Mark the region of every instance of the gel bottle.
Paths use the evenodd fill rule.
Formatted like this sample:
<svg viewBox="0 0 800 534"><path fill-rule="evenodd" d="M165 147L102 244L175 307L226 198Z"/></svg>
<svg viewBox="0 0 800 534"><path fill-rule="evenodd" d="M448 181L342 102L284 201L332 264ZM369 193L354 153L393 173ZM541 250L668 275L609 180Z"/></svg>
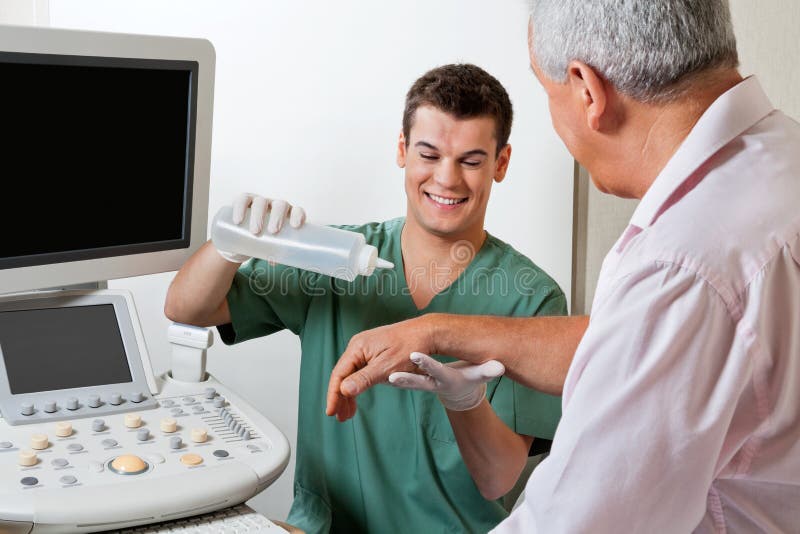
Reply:
<svg viewBox="0 0 800 534"><path fill-rule="evenodd" d="M216 247L227 252L241 254L323 274L349 281L353 281L357 275L370 276L376 268L394 268L393 264L378 257L376 247L366 244L364 236L360 233L307 223L298 229L292 227L287 223L277 234L270 234L265 230L259 235L255 235L249 231L250 208L246 211L244 219L240 225L234 224L232 218L233 210L231 206L224 206L218 211L213 220L211 228L211 239Z"/></svg>

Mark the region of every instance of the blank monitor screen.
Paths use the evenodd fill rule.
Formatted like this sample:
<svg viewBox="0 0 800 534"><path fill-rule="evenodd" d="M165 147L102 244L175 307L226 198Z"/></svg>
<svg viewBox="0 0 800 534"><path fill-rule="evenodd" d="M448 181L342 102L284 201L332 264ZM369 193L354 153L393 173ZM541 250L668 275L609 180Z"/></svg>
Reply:
<svg viewBox="0 0 800 534"><path fill-rule="evenodd" d="M22 310L0 312L0 345L12 394L19 394L131 382L132 378L113 304Z"/></svg>
<svg viewBox="0 0 800 534"><path fill-rule="evenodd" d="M4 191L0 198L0 226L4 235L0 247L0 269L13 268L188 247L189 243L195 116L197 62L186 61L110 58L0 52L0 174Z"/></svg>

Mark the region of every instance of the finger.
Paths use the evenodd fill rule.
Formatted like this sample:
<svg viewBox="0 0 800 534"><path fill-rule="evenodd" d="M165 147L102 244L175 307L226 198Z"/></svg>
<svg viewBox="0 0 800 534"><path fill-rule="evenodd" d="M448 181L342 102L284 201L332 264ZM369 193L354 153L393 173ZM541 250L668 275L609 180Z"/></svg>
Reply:
<svg viewBox="0 0 800 534"><path fill-rule="evenodd" d="M366 364L355 352L345 351L332 370L328 388L327 399L326 414L330 416L336 414L340 408L340 405L346 397L342 394L341 387L343 380L355 372Z"/></svg>
<svg viewBox="0 0 800 534"><path fill-rule="evenodd" d="M462 372L467 379L474 381L479 381L484 382L500 376L504 373L505 369L502 363L494 360L490 360L482 364L465 368Z"/></svg>
<svg viewBox="0 0 800 534"><path fill-rule="evenodd" d="M274 200L271 204L270 208L269 221L267 227L268 233L273 234L277 233L282 228L285 218L290 206L285 200Z"/></svg>
<svg viewBox="0 0 800 534"><path fill-rule="evenodd" d="M436 381L430 376L404 372L395 372L390 374L388 379L389 383L396 387L404 389L426 391L436 391L437 387Z"/></svg>
<svg viewBox="0 0 800 534"><path fill-rule="evenodd" d="M244 215L247 208L250 207L254 195L247 193L241 193L236 196L233 203L232 218L233 223L238 225L242 223L244 219Z"/></svg>
<svg viewBox="0 0 800 534"><path fill-rule="evenodd" d="M449 370L446 366L436 360L425 354L420 352L412 352L410 356L411 361L433 378L438 379L445 378Z"/></svg>
<svg viewBox="0 0 800 534"><path fill-rule="evenodd" d="M290 213L290 225L294 228L298 228L302 227L305 223L306 219L306 214L304 209L298 206L292 206Z"/></svg>
<svg viewBox="0 0 800 534"><path fill-rule="evenodd" d="M366 366L349 376L343 380L340 389L341 393L348 397L354 397L362 393L373 386L382 382L385 380L385 373L376 366Z"/></svg>
<svg viewBox="0 0 800 534"><path fill-rule="evenodd" d="M264 225L264 220L266 216L270 201L269 199L259 196L255 196L252 200L251 206L250 225L250 232L258 236L263 231Z"/></svg>

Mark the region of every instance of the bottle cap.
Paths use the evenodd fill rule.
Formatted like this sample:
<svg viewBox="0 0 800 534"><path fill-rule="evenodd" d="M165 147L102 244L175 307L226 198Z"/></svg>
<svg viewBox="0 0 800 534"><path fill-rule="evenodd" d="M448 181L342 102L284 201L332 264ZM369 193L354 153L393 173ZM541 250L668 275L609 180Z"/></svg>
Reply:
<svg viewBox="0 0 800 534"><path fill-rule="evenodd" d="M358 263L359 275L370 276L376 268L392 268L395 266L391 263L378 257L378 253L377 248L371 245L364 245L359 255Z"/></svg>

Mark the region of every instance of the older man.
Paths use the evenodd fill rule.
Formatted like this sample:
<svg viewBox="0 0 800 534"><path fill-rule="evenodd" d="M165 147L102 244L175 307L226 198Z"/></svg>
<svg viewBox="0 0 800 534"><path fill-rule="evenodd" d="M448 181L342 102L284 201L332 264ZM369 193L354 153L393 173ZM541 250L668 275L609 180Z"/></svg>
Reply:
<svg viewBox="0 0 800 534"><path fill-rule="evenodd" d="M527 485L525 500L496 532L790 532L800 526L800 209L800 126L773 108L756 79L740 77L730 16L726 0L662 0L658 2L539 0L532 2L530 25L531 67L547 93L555 129L601 191L642 199L631 221L604 261L590 318L509 319L432 315L356 336L333 373L329 410L336 413L341 401L388 377L392 370L414 370L407 358L410 351L447 353L477 364L494 357L506 365L508 375L530 386L556 393L563 389L563 415L549 458L534 472ZM448 379L431 375L426 389L447 388Z"/></svg>

